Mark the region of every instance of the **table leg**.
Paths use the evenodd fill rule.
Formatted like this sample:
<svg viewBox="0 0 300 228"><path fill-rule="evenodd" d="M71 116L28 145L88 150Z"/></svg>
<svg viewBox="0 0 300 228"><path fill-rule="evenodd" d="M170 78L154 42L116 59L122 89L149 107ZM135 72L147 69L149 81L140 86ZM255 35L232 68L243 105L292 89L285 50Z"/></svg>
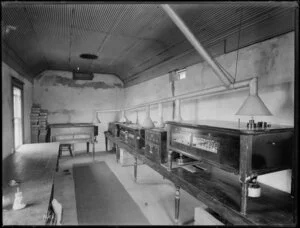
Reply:
<svg viewBox="0 0 300 228"><path fill-rule="evenodd" d="M73 153L75 156L75 144L71 144L72 155L73 157Z"/></svg>
<svg viewBox="0 0 300 228"><path fill-rule="evenodd" d="M120 155L120 150L117 144L116 146L116 161L118 164Z"/></svg>
<svg viewBox="0 0 300 228"><path fill-rule="evenodd" d="M171 171L172 167L172 152L174 151L168 151L168 171Z"/></svg>
<svg viewBox="0 0 300 228"><path fill-rule="evenodd" d="M93 144L93 162L95 159L95 141Z"/></svg>
<svg viewBox="0 0 300 228"><path fill-rule="evenodd" d="M177 225L179 220L179 216L180 200L180 186L176 186L175 199L175 222Z"/></svg>
<svg viewBox="0 0 300 228"><path fill-rule="evenodd" d="M89 153L89 142L87 142L87 153Z"/></svg>
<svg viewBox="0 0 300 228"><path fill-rule="evenodd" d="M135 157L134 166L134 179L136 183L137 180L137 157Z"/></svg>
<svg viewBox="0 0 300 228"><path fill-rule="evenodd" d="M68 150L69 148L70 155L73 157L72 149L74 152L73 145L72 143L70 146L69 144Z"/></svg>
<svg viewBox="0 0 300 228"><path fill-rule="evenodd" d="M240 208L241 214L246 215L247 209L247 203L248 187L248 181L242 181L241 195L241 199Z"/></svg>
<svg viewBox="0 0 300 228"><path fill-rule="evenodd" d="M105 138L105 148L107 152L108 150L108 140L106 136Z"/></svg>

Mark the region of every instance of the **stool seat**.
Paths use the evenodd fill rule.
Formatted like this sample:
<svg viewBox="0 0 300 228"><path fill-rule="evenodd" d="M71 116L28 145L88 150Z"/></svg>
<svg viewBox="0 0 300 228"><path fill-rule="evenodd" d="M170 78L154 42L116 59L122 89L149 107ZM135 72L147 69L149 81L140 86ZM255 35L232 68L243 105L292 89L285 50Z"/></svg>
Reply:
<svg viewBox="0 0 300 228"><path fill-rule="evenodd" d="M62 143L64 144L60 144L59 147L59 157L61 157L63 151L69 150L67 151L69 151L71 156L73 157L72 150L72 144L68 144Z"/></svg>

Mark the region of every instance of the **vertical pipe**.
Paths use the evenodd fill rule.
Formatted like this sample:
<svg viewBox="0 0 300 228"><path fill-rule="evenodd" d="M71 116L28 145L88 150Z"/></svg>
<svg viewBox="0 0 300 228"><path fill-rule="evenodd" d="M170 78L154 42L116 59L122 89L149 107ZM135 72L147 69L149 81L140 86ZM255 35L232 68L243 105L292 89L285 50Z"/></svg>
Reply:
<svg viewBox="0 0 300 228"><path fill-rule="evenodd" d="M136 111L136 124L139 125L139 120L138 111Z"/></svg>
<svg viewBox="0 0 300 228"><path fill-rule="evenodd" d="M179 99L176 99L175 102L175 118L174 120L179 122L182 121L181 112L181 103Z"/></svg>
<svg viewBox="0 0 300 228"><path fill-rule="evenodd" d="M172 97L176 96L175 95L175 81L173 80L173 76L171 79L172 80L171 83L171 87ZM175 107L175 101L172 101L172 119L175 119L175 109L176 105Z"/></svg>
<svg viewBox="0 0 300 228"><path fill-rule="evenodd" d="M159 103L158 106L158 118L159 116L158 121L158 126L159 128L163 128L164 127L163 114L163 110L162 103Z"/></svg>

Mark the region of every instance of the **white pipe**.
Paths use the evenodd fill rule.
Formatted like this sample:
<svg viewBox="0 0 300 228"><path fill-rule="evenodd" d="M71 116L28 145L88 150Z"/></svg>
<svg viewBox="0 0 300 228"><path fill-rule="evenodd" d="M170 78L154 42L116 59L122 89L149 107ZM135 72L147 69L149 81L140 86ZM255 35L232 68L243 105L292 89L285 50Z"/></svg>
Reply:
<svg viewBox="0 0 300 228"><path fill-rule="evenodd" d="M163 110L162 103L158 103L158 118L159 116L158 121L158 126L159 128L163 128L165 124L164 125L163 116Z"/></svg>
<svg viewBox="0 0 300 228"><path fill-rule="evenodd" d="M175 116L174 120L178 122L182 121L181 112L181 103L179 99L176 99L175 102Z"/></svg>
<svg viewBox="0 0 300 228"><path fill-rule="evenodd" d="M94 112L101 113L114 112L118 112L123 110L120 109L114 109L110 110L97 110Z"/></svg>
<svg viewBox="0 0 300 228"><path fill-rule="evenodd" d="M257 78L253 78L250 82L249 85L250 89L249 94L252 95L258 95L258 80Z"/></svg>
<svg viewBox="0 0 300 228"><path fill-rule="evenodd" d="M164 10L178 27L194 47L197 51L208 63L212 68L221 81L227 86L230 86L230 84L234 83L234 78L228 74L221 68L219 66L215 60L211 57L201 44L189 29L186 25L170 6L167 4L161 4L161 6Z"/></svg>
<svg viewBox="0 0 300 228"><path fill-rule="evenodd" d="M160 103L164 103L173 101L177 99L186 99L191 98L197 96L213 95L218 93L234 91L235 90L249 87L252 80L257 80L257 78L250 78L252 79L248 79L231 84L228 88L224 86L218 86L200 90L183 94L172 97L164 98L154 101L150 102L123 109L127 111L131 110L144 109L145 109L145 106L151 105L155 105ZM117 109L115 110L109 110L95 111L98 112L102 113L109 112L114 112L121 111L121 109Z"/></svg>
<svg viewBox="0 0 300 228"><path fill-rule="evenodd" d="M139 120L138 111L136 111L136 124L139 125L140 125Z"/></svg>

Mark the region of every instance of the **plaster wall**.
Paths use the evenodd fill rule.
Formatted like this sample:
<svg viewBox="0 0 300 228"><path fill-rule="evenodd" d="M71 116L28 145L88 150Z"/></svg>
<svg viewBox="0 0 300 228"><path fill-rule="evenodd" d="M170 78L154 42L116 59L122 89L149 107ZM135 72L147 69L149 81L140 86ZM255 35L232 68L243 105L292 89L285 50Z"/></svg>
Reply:
<svg viewBox="0 0 300 228"><path fill-rule="evenodd" d="M258 91L259 95L273 115L269 116L255 117L256 121L263 121L294 126L294 31L286 34L252 45L236 51L219 56L215 59L238 81L258 77ZM237 121L239 117L242 122L248 122L249 116L236 116L235 114L249 94L249 89L243 89L232 92L218 95L203 96L192 100L183 100L181 103L181 115L184 120L200 120L207 119ZM125 103L127 107L171 96L171 87L168 74L159 77L131 87L125 88ZM175 82L175 95L186 93L222 85L221 82L206 62L203 62L187 67L187 77L186 79ZM291 184L291 175L290 170L276 173L259 176L260 181L278 188L284 191L290 192ZM163 117L165 121L172 119L172 106L170 102L163 105ZM150 116L155 123L158 119L157 106L151 106ZM127 118L133 122L136 122L136 112L127 112ZM139 120L142 121L145 115L145 111L139 111Z"/></svg>
<svg viewBox="0 0 300 228"><path fill-rule="evenodd" d="M13 115L12 90L11 78L14 77L24 82L23 89L23 96L24 108L23 112L24 118L24 139L23 143L30 143L31 139L30 130L30 112L32 104L32 96L33 86L31 82L30 82L17 72L6 64L7 63L2 62L2 143L2 160L6 158L7 156L11 154L14 147L13 134L13 124L12 119Z"/></svg>
<svg viewBox="0 0 300 228"><path fill-rule="evenodd" d="M97 140L98 142L95 146L96 151L103 151L105 146L103 133L108 127L108 122L113 121L117 119L117 113L110 113L98 114L101 123L96 123L95 110L117 109L122 104L122 100L124 96L123 85L122 81L113 75L103 74L94 74L94 79L90 81L76 80L77 81L72 80L72 72L62 71L44 71L34 82L34 94L33 99L34 103L40 104L42 108L48 110L48 123L92 123L97 124L99 130ZM75 151L81 151L86 150L86 144L80 143L75 145Z"/></svg>

